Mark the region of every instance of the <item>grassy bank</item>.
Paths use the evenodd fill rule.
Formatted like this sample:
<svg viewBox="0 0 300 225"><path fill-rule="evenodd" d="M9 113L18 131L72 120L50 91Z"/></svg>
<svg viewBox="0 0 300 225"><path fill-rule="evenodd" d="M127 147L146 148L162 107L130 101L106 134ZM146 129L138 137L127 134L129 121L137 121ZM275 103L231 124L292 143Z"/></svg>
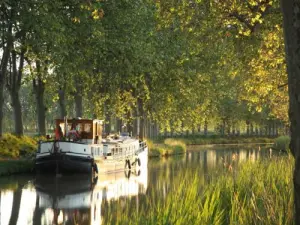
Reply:
<svg viewBox="0 0 300 225"><path fill-rule="evenodd" d="M201 145L222 144L232 144L253 143L273 143L275 139L275 136L274 138L264 137L234 136L227 136L227 137L215 135L212 135L208 136L196 136L184 137L166 138L168 139L161 138L156 141L158 143L162 143L165 141L163 140L171 139L179 141L184 143L187 145Z"/></svg>
<svg viewBox="0 0 300 225"><path fill-rule="evenodd" d="M270 161L248 162L237 166L234 170L221 173L219 176L211 180L207 185L203 186L196 171L191 171L184 173L178 173L178 182L171 186L171 190L167 195L158 199L154 197L156 193L151 193L145 197L146 204L137 204L135 199L129 200L125 205L115 204L107 204L108 221L102 221L106 224L204 224L224 225L275 224L280 224L284 225L293 224L293 203L292 168L293 162L292 157L284 157ZM116 216L113 212L118 212ZM113 209L109 207L118 207Z"/></svg>
<svg viewBox="0 0 300 225"><path fill-rule="evenodd" d="M166 157L168 156L182 154L186 152L186 145L183 141L172 139L165 139L163 143L155 143L151 141L148 140L147 142L149 149L149 157L162 157L160 156Z"/></svg>
<svg viewBox="0 0 300 225"><path fill-rule="evenodd" d="M33 172L34 166L33 160L19 159L21 160L1 160L0 163L0 176L4 176L8 175L25 173L29 173Z"/></svg>

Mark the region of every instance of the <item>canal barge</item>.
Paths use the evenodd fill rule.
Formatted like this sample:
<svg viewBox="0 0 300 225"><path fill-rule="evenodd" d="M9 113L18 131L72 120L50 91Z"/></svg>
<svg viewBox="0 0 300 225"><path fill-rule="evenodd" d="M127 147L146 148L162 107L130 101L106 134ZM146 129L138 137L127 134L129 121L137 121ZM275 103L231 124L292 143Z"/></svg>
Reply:
<svg viewBox="0 0 300 225"><path fill-rule="evenodd" d="M35 168L38 173L48 172L57 174L66 173L109 173L124 170L133 170L138 169L143 166L147 166L148 158L148 148L145 142L139 140L126 135L115 135L102 137L102 120L76 119L57 119L56 121L55 140L40 141L38 145L38 149L36 153L35 162Z"/></svg>

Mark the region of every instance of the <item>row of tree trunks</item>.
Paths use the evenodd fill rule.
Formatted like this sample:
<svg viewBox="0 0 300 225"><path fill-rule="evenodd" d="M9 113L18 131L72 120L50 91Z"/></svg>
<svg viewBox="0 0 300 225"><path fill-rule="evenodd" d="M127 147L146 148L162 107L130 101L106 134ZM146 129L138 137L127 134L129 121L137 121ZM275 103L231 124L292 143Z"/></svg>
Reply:
<svg viewBox="0 0 300 225"><path fill-rule="evenodd" d="M181 132L176 132L172 129L170 133L166 131L162 134L160 134L158 127L156 124L148 120L144 117L143 134L139 133L141 126L140 121L140 117L138 117L130 123L127 124L127 128L122 127L122 121L119 119L116 120L116 127L113 131L120 132L125 131L129 132L133 136L141 135L148 138L155 138L161 135L167 137L188 136L192 136L199 135L200 132L196 133L195 129L187 130L182 127ZM280 134L285 134L286 127L283 127L283 125L279 125L275 123L270 123L266 126L255 126L251 124L248 125L245 134L249 136L279 136L279 129L281 130ZM233 125L231 126L227 126L224 135L231 136L238 136L242 134L239 126ZM207 129L208 123L205 121L203 133L205 135L209 134ZM105 129L110 131L111 122L111 118L107 118L110 122L105 125L110 127ZM138 115L135 112L134 115Z"/></svg>

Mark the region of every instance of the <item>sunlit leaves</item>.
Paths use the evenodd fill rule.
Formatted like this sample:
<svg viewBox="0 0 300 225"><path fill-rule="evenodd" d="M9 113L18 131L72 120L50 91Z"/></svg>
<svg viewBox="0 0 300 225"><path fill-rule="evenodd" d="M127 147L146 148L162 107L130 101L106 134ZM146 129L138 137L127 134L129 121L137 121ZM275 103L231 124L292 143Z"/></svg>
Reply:
<svg viewBox="0 0 300 225"><path fill-rule="evenodd" d="M235 29L237 33L242 36L249 36L258 29L263 22L265 17L272 11L274 7L277 8L278 6L278 2L274 3L274 1L268 0L250 0L246 1L240 0L221 0L217 1L212 1L216 8L216 12L221 13L223 21L224 27L229 26Z"/></svg>

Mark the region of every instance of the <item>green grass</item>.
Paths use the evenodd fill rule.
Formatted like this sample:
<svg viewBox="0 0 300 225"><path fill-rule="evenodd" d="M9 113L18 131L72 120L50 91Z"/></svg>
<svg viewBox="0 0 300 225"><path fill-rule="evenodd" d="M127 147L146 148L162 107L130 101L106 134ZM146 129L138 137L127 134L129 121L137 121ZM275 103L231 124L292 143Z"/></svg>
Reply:
<svg viewBox="0 0 300 225"><path fill-rule="evenodd" d="M197 171L179 172L177 182L173 184L166 196L158 198L152 189L145 199L146 204L140 205L137 210L137 206L135 198L122 204L108 204L105 211L108 215L103 224L188 224L221 225L278 224L284 225L293 224L293 192L292 179L293 161L292 157L287 156L270 161L247 162L240 165L236 165L233 170L227 170L210 181L209 184L202 185Z"/></svg>

